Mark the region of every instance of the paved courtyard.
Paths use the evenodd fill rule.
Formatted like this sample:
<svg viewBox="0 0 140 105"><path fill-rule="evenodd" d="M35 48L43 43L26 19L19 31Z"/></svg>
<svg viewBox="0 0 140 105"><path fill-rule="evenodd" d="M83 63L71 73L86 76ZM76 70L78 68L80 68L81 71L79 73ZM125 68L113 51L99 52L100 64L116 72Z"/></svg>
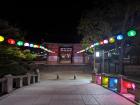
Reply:
<svg viewBox="0 0 140 105"><path fill-rule="evenodd" d="M115 93L95 84L92 83L91 84L89 79L82 79L78 80L48 80L42 81L39 83L25 87L21 88L16 90L10 94L4 97L4 98L2 97L0 101L0 105L134 105L134 104L122 97Z"/></svg>

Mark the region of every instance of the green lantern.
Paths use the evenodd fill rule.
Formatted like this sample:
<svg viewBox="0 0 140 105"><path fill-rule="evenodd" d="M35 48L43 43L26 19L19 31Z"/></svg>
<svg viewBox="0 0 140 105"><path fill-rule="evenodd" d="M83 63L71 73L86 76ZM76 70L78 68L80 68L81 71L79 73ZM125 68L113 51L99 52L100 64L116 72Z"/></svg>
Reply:
<svg viewBox="0 0 140 105"><path fill-rule="evenodd" d="M24 42L22 41L18 41L17 44L19 46L23 46L24 44Z"/></svg>
<svg viewBox="0 0 140 105"><path fill-rule="evenodd" d="M128 37L132 37L136 36L137 32L134 30L129 30L127 33Z"/></svg>

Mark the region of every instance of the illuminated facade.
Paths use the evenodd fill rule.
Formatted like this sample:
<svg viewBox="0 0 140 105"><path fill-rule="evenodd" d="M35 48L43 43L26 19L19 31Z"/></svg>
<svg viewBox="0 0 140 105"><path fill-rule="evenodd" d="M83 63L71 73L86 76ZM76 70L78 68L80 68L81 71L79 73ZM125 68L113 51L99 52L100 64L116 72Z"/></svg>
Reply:
<svg viewBox="0 0 140 105"><path fill-rule="evenodd" d="M47 48L55 52L56 53L49 53L48 56L47 63L52 64L57 64L55 63L62 64L78 64L76 63L80 64L83 64L85 60L84 53L75 53L77 52L82 49L82 48L81 44L61 44L51 43L47 43Z"/></svg>

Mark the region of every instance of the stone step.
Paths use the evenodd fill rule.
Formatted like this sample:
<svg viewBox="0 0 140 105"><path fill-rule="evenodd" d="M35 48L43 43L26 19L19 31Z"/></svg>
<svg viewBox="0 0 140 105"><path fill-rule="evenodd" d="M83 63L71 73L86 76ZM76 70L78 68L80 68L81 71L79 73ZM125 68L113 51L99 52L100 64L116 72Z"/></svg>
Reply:
<svg viewBox="0 0 140 105"><path fill-rule="evenodd" d="M60 71L64 72L68 71L66 72L70 71L73 72L71 71L82 72L80 71L85 72L91 72L91 68L87 65L39 65L40 72L51 72Z"/></svg>

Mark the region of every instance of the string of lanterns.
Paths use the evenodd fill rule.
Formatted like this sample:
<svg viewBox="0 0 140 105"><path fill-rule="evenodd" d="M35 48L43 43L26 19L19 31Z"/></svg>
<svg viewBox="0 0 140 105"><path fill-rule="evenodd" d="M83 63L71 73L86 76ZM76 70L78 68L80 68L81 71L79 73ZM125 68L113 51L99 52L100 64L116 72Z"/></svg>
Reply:
<svg viewBox="0 0 140 105"><path fill-rule="evenodd" d="M18 41L13 40L15 39L9 38L11 39L7 39L7 43L12 45L16 45L20 47L22 46L27 47L35 48L39 48L51 53L56 53L48 49L43 46L31 43L25 42L20 40ZM4 37L0 35L0 42L2 42L6 39Z"/></svg>
<svg viewBox="0 0 140 105"><path fill-rule="evenodd" d="M111 44L115 43L116 40L120 41L124 39L124 35L123 34L119 34L116 36L108 38L110 39L105 39L101 41L95 43L86 48L81 50L75 53L82 53L86 51L91 48L101 45ZM133 37L136 36L137 32L134 30L129 30L127 33L128 38L129 37Z"/></svg>

